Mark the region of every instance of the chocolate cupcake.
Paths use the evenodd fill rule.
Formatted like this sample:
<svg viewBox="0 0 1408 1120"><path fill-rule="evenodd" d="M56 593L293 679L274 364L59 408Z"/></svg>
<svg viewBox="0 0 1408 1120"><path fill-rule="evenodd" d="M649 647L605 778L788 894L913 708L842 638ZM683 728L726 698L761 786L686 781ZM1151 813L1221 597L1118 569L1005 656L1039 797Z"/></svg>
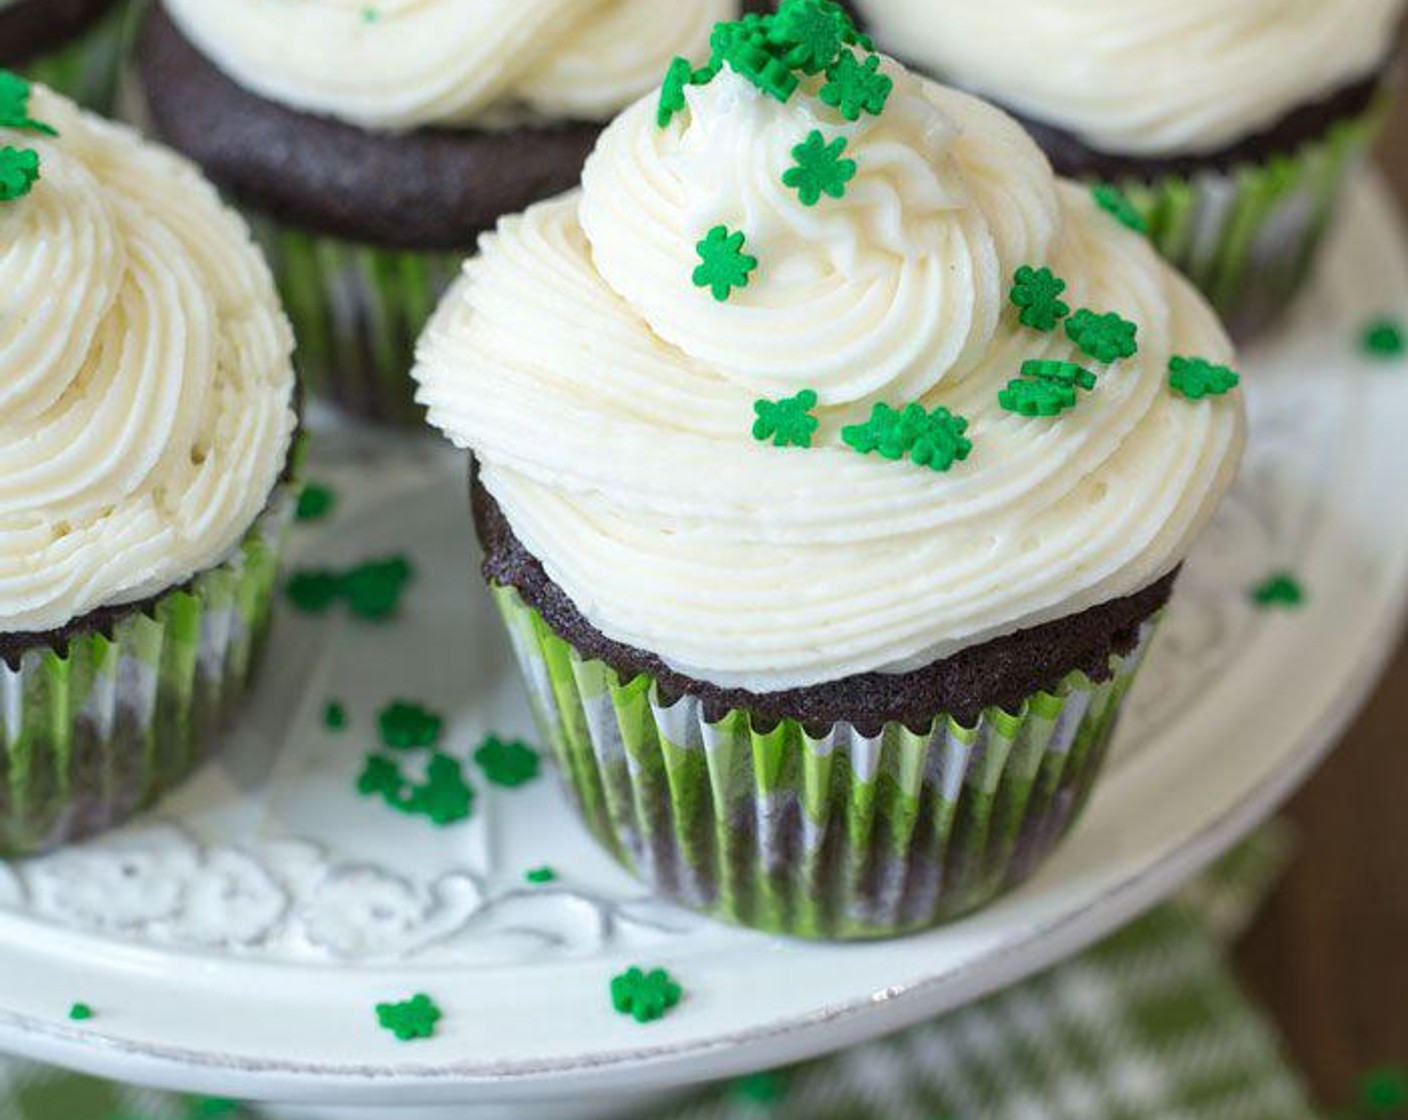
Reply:
<svg viewBox="0 0 1408 1120"><path fill-rule="evenodd" d="M28 79L42 83L94 109L106 111L111 105L127 29L129 0L0 0L0 67L23 72Z"/></svg>
<svg viewBox="0 0 1408 1120"><path fill-rule="evenodd" d="M501 216L574 185L603 121L651 86L674 56L703 48L713 21L738 13L739 0L534 0L384 0L373 8L359 0L332 0L276 5L248 0L165 0L154 6L138 39L137 63L149 121L158 135L191 156L247 210L270 256L299 339L300 367L315 388L361 415L389 421L418 421L408 370L416 337L467 248Z"/></svg>
<svg viewBox="0 0 1408 1120"><path fill-rule="evenodd" d="M1017 115L1045 148L1058 173L1102 185L1101 200L1140 229L1203 290L1238 336L1251 336L1274 322L1304 284L1348 176L1371 146L1379 128L1404 0L1242 0L1230 4L1214 0L1112 0L1076 6L1025 0L995 5L988 0L852 0L879 45L925 71L988 98Z"/></svg>
<svg viewBox="0 0 1408 1120"><path fill-rule="evenodd" d="M292 508L289 460L294 426L291 330L278 307L273 281L245 226L188 163L8 72L0 72L0 260L7 280L0 301L0 732L0 854L34 853L114 825L174 785L210 752L246 691L270 613L280 539Z"/></svg>
<svg viewBox="0 0 1408 1120"><path fill-rule="evenodd" d="M817 938L879 938L925 927L978 906L1031 873L1074 821L1098 773L1118 714L1178 568L1235 473L1245 428L1228 339L1204 301L1146 242L1097 206L1087 189L1055 179L1035 143L1005 114L874 55L836 8L795 0L770 19L720 26L710 63L673 68L662 91L630 108L602 134L579 189L502 222L448 294L422 340L415 374L432 423L478 459L474 504L486 575L504 615L543 733L594 835L655 890L712 915L768 930Z"/></svg>

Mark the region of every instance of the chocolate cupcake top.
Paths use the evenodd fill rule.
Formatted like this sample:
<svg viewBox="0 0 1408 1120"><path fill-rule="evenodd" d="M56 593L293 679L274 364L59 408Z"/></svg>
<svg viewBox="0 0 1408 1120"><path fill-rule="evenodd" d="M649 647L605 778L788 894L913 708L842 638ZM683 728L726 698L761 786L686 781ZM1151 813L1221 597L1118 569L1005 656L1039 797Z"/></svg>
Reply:
<svg viewBox="0 0 1408 1120"><path fill-rule="evenodd" d="M738 13L740 0L375 0L162 0L186 37L241 86L289 107L377 130L502 125L541 119L605 120L645 91L672 57L703 49L712 23Z"/></svg>
<svg viewBox="0 0 1408 1120"><path fill-rule="evenodd" d="M260 513L285 464L294 426L291 332L278 304L269 273L243 225L188 163L36 86L0 71L0 392L0 634L50 631L98 608L144 600L223 560Z"/></svg>
<svg viewBox="0 0 1408 1120"><path fill-rule="evenodd" d="M634 105L603 133L580 190L503 221L448 296L422 339L416 373L432 422L479 457L483 480L516 535L591 624L613 641L651 652L690 678L765 694L875 670L907 671L973 645L1145 589L1178 565L1235 473L1245 425L1225 334L1194 290L1083 189L1056 181L1040 151L1007 115L871 54L832 4L785 0L781 17L721 27L710 66L674 66L662 93Z"/></svg>
<svg viewBox="0 0 1408 1120"><path fill-rule="evenodd" d="M1129 156L1157 157L1214 153L1265 130L1292 111L1369 77L1387 60L1404 6L1403 0L1074 0L1060 3L1041 0L853 0L881 46L939 76L1005 105L1027 118L1064 129L1098 151Z"/></svg>

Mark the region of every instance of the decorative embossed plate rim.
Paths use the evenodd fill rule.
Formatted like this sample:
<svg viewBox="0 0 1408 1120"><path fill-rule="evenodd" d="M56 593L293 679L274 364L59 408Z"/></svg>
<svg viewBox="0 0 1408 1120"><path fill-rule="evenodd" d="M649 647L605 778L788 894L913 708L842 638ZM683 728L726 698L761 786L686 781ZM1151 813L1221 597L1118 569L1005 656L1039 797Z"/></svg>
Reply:
<svg viewBox="0 0 1408 1120"><path fill-rule="evenodd" d="M517 802L489 794L480 833L409 834L400 819L361 816L322 773L338 764L313 749L298 769L242 747L162 811L171 823L143 823L134 830L152 883L178 884L159 920L106 929L97 867L127 866L84 851L0 880L0 1049L127 1080L256 1099L366 1105L530 1100L665 1088L801 1059L906 1026L1008 984L1086 945L1166 894L1269 814L1327 751L1373 685L1399 634L1408 576L1408 369L1363 359L1353 347L1359 326L1376 313L1408 314L1408 268L1396 219L1383 187L1369 179L1359 185L1318 284L1287 334L1247 359L1254 446L1240 487L1191 565L1123 731L1113 767L1076 833L1035 881L981 914L929 935L877 946L833 947L786 943L692 920L647 901L587 843L546 785ZM447 898L469 900L465 921L440 940L399 943L293 892L262 916L262 938L238 944L235 917L252 921L239 884L263 881L240 862L239 838L254 836L259 866L288 884L340 860L356 895L400 877L416 891L439 865L468 867ZM642 1028L609 1012L604 984L618 967L641 960L669 965L688 986L689 999L665 1022ZM374 1027L373 1002L429 990L448 1011L436 1040L404 1047ZM405 474L386 532L397 532L459 467L420 446L390 453ZM505 885L534 844L559 845L572 918ZM1304 611L1256 614L1247 603L1247 587L1278 569L1292 569L1311 591ZM298 682L305 710L329 688L295 623L285 622L280 673ZM440 599L470 577L467 541L459 561L443 560L420 622L430 627L455 621ZM487 718L518 724L511 698L492 691L459 731ZM269 829L326 820L336 840L326 849ZM91 1023L69 1024L64 1014L75 999L100 1009ZM475 638L470 655L498 673L498 654ZM298 790L295 812L268 791ZM429 678L455 669L437 659L424 667ZM205 896L216 874L231 898ZM397 473L365 474L369 492Z"/></svg>

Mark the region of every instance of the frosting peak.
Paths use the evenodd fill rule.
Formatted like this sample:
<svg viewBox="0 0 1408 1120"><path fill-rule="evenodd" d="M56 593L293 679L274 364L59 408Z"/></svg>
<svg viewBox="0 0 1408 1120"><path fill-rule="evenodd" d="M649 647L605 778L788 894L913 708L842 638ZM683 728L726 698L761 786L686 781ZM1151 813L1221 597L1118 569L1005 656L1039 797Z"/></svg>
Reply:
<svg viewBox="0 0 1408 1120"><path fill-rule="evenodd" d="M986 640L1144 589L1178 565L1232 478L1244 433L1239 399L1188 401L1169 390L1168 365L1177 354L1230 363L1231 344L1191 287L1078 187L1056 181L1038 149L1010 118L971 98L920 80L884 60L893 87L883 111L848 120L819 96L825 77L806 77L785 104L726 68L706 84L685 90L685 107L661 128L654 97L629 109L605 131L578 191L505 220L483 243L423 337L416 374L433 423L478 455L482 478L518 536L591 623L612 639L656 653L680 672L722 686L770 692L877 670L906 671ZM1002 407L998 397L1029 360L1088 366L1077 406L1059 417L1026 418ZM1008 294L1022 266L1046 267L1065 280L1068 306L1091 311L1069 333L1026 328ZM715 292L693 274L709 231L723 227L756 262L746 285ZM809 448L774 446L753 429L759 401L792 396L816 415ZM808 203L790 172L813 133L856 166ZM1120 331L1092 339L1109 311L1138 326L1138 352L1129 354ZM905 444L901 461L856 452L884 444L887 433ZM1105 364L1083 354L1076 341L1125 354ZM850 434L870 422L875 441Z"/></svg>
<svg viewBox="0 0 1408 1120"><path fill-rule="evenodd" d="M430 126L480 126L522 118L603 120L646 91L673 56L698 52L706 45L711 25L738 12L739 0L381 0L373 8L362 0L163 0L173 19L195 45L242 86L296 109L328 116L373 129L400 130Z"/></svg>
<svg viewBox="0 0 1408 1120"><path fill-rule="evenodd" d="M58 136L0 128L0 145L32 149L40 158L40 178L25 196L0 204L0 430L0 634L54 630L95 608L137 601L180 584L223 559L259 515L284 466L293 427L291 334L278 306L270 276L244 227L189 164L37 87L31 97L30 116L56 128Z"/></svg>

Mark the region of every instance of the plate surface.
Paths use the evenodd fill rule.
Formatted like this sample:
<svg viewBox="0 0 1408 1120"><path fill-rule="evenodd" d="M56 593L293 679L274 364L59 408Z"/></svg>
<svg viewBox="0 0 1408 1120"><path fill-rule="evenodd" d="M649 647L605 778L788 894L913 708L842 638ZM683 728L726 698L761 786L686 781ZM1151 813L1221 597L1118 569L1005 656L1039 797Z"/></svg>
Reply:
<svg viewBox="0 0 1408 1120"><path fill-rule="evenodd" d="M1357 333L1377 313L1408 315L1408 275L1399 231L1384 191L1368 180L1358 190L1318 283L1286 335L1243 362L1255 433L1244 477L1189 567L1128 714L1110 768L1077 832L1033 882L980 914L935 933L872 947L789 943L713 924L651 900L590 841L550 779L513 792L482 781L473 820L441 831L357 795L353 787L383 704L408 697L447 713L449 749L465 757L488 730L531 737L527 712L487 598L475 575L461 460L427 440L399 441L337 430L321 434L310 474L335 486L340 504L327 522L295 529L295 562L336 565L405 551L419 570L399 620L385 625L287 614L279 621L268 680L222 758L152 815L114 836L40 860L0 866L0 1049L127 1080L251 1098L352 1104L466 1102L651 1090L788 1062L891 1031L1010 983L1089 943L1166 894L1275 808L1325 752L1363 699L1397 638L1408 569L1408 367L1358 353ZM609 977L631 963L668 966L688 988L687 1000L668 1020L644 1028L611 1012L605 993ZM374 1003L428 991L447 1012L435 1040L404 1046L376 1027ZM1256 611L1247 589L1285 569L1310 591L1300 611ZM341 733L323 727L324 704L343 701L351 722ZM533 887L523 872L546 863L560 872L557 883ZM98 1010L90 1023L68 1023L65 1012L78 999Z"/></svg>

